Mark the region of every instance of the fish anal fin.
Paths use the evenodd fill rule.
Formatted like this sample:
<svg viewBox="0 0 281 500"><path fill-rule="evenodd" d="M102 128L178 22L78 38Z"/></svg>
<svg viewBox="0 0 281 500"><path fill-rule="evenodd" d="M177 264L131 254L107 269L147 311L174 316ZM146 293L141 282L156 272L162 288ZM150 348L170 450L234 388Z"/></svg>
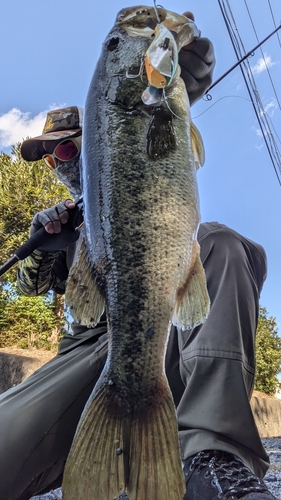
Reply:
<svg viewBox="0 0 281 500"><path fill-rule="evenodd" d="M199 131L192 121L190 127L191 139L192 147L194 158L196 169L198 170L200 166L203 166L205 162L205 151L203 142L202 137Z"/></svg>
<svg viewBox="0 0 281 500"><path fill-rule="evenodd" d="M90 263L87 256L87 252L84 231L81 231L72 267L71 267L66 287L65 299L66 305L70 307L70 311L75 321L89 327L93 326L97 324L105 308L105 301L96 283Z"/></svg>
<svg viewBox="0 0 281 500"><path fill-rule="evenodd" d="M201 263L199 250L196 255L193 267L182 289L179 291L177 304L172 323L182 330L193 328L204 322L208 315L210 307L210 301L206 281L205 272Z"/></svg>
<svg viewBox="0 0 281 500"><path fill-rule="evenodd" d="M176 415L172 398L166 381L163 376L163 387L159 387L161 394L161 400L137 411L133 408L129 411L124 410L119 412L112 405L113 396L108 385L104 384L97 396L91 396L81 417L67 461L64 474L62 488L64 500L91 500L96 499L111 500L126 491L130 500L182 500L185 490L185 486L181 463Z"/></svg>

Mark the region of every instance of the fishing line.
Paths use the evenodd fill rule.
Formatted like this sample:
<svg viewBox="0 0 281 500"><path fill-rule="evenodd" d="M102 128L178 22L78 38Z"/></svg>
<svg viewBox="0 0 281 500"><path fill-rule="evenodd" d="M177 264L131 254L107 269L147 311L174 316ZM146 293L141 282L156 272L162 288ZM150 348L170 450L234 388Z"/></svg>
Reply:
<svg viewBox="0 0 281 500"><path fill-rule="evenodd" d="M165 93L165 91L163 88L163 99L168 109L172 114L173 115L177 118L183 121L186 121L186 118L183 118L177 115L170 107L168 103L168 98Z"/></svg>
<svg viewBox="0 0 281 500"><path fill-rule="evenodd" d="M158 6L156 4L156 0L154 0L154 9L156 16L156 18L159 25L161 23L160 18L158 12Z"/></svg>
<svg viewBox="0 0 281 500"><path fill-rule="evenodd" d="M207 112L214 106L219 102L224 99L229 98L236 98L245 100L252 104L254 104L254 102L242 96L232 95L227 95L229 96L224 96L220 98L216 101L204 111L198 115L194 117L192 115L192 120L194 120L200 117ZM270 121L272 129L273 129L277 138L281 145L281 140L277 132L269 114L266 112L265 112L269 121Z"/></svg>
<svg viewBox="0 0 281 500"><path fill-rule="evenodd" d="M236 98L245 100L251 103L254 103L251 100L241 96L233 95L227 95L229 96L224 96L220 98L216 101L204 111L198 115L194 117L192 117L192 120L194 120L198 118L207 112L214 106L219 102L224 99L229 98Z"/></svg>

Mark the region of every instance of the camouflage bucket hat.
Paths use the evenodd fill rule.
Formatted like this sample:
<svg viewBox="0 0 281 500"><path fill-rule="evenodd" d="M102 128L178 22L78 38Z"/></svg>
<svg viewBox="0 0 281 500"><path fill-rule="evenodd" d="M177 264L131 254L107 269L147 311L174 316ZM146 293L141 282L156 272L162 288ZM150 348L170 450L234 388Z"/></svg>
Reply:
<svg viewBox="0 0 281 500"><path fill-rule="evenodd" d="M43 146L43 141L59 141L80 135L82 131L83 109L76 106L69 107L53 110L47 113L47 118L41 135L24 141L21 147L21 154L24 160L29 161L36 161L41 159L46 152Z"/></svg>

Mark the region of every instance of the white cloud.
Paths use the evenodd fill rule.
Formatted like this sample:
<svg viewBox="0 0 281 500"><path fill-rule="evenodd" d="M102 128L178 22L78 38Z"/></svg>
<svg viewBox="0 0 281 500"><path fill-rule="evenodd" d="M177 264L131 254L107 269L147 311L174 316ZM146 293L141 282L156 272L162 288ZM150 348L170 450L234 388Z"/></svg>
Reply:
<svg viewBox="0 0 281 500"><path fill-rule="evenodd" d="M20 142L28 136L31 137L39 135L42 133L43 127L46 119L46 115L49 110L62 107L62 105L52 105L49 109L41 112L32 118L30 112L22 112L17 107L0 116L0 151L10 147L18 142Z"/></svg>
<svg viewBox="0 0 281 500"><path fill-rule="evenodd" d="M275 110L277 110L278 106L278 105L275 99L273 97L272 100L265 105L264 108L265 113L269 115L271 118L274 114Z"/></svg>
<svg viewBox="0 0 281 500"><path fill-rule="evenodd" d="M253 125L251 128L252 128L252 129L258 137L263 137L263 135L261 129Z"/></svg>
<svg viewBox="0 0 281 500"><path fill-rule="evenodd" d="M251 67L253 74L254 74L258 75L264 71L268 68L272 67L272 66L276 63L272 61L271 56L270 56L265 53L264 56L265 57L260 58L255 65Z"/></svg>

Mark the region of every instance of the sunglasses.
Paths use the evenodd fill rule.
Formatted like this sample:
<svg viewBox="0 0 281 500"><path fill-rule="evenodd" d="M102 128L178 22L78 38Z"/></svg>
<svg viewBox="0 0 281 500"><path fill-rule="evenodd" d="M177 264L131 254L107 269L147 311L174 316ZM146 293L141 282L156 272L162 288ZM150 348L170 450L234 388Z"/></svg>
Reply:
<svg viewBox="0 0 281 500"><path fill-rule="evenodd" d="M82 135L78 136L78 137L61 141L55 148L52 154L45 154L42 158L47 166L54 171L58 166L56 163L55 158L63 162L66 162L74 158L81 151L81 147Z"/></svg>

